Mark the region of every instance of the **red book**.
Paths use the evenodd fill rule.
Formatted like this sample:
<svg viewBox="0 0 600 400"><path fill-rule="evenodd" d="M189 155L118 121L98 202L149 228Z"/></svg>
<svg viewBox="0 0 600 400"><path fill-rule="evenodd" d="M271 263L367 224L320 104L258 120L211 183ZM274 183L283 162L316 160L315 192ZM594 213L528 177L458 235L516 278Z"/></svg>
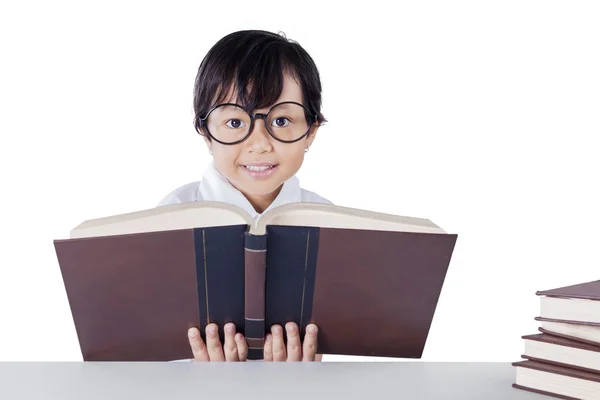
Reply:
<svg viewBox="0 0 600 400"><path fill-rule="evenodd" d="M540 296L540 315L534 319L542 323L539 330L544 333L569 339L592 345L600 346L600 281L589 281L591 282L580 283L553 289L537 291L536 295Z"/></svg>
<svg viewBox="0 0 600 400"><path fill-rule="evenodd" d="M552 364L528 360L512 363L516 370L516 380L512 386L516 388L567 400L592 399L596 399L600 398L600 374L597 374Z"/></svg>
<svg viewBox="0 0 600 400"><path fill-rule="evenodd" d="M600 347L594 346L560 337L544 334L523 335L524 343L524 349L523 358L537 361L555 364L596 373L600 373Z"/></svg>

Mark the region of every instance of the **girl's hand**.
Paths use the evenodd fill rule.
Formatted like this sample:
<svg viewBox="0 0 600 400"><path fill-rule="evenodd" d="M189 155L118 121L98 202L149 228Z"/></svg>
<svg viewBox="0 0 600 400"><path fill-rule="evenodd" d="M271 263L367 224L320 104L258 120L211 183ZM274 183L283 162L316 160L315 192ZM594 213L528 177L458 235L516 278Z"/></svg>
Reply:
<svg viewBox="0 0 600 400"><path fill-rule="evenodd" d="M301 343L297 324L290 322L285 325L287 336L287 349L284 342L282 326L278 325L273 325L271 329L271 333L266 336L264 347L264 361L319 361L321 357L316 355L317 345L317 326L311 323L307 326L304 343Z"/></svg>
<svg viewBox="0 0 600 400"><path fill-rule="evenodd" d="M284 342L282 327L274 324L271 329L271 333L266 336L264 347L264 361L320 361L322 356L316 354L318 329L316 325L310 323L307 327L304 343L301 343L298 328L294 322L286 323L287 343L287 348ZM225 325L225 345L221 345L216 324L209 324L206 328L206 345L203 341L197 328L191 328L188 332L189 341L194 357L194 361L246 361L248 353L247 343L242 333L236 333L234 324L229 323Z"/></svg>
<svg viewBox="0 0 600 400"><path fill-rule="evenodd" d="M225 344L221 345L218 333L218 329L217 325L213 323L206 326L206 345L203 341L198 328L190 328L188 332L189 341L194 357L194 361L246 361L248 352L248 348L247 343L243 335L235 332L235 326L232 322L225 325Z"/></svg>

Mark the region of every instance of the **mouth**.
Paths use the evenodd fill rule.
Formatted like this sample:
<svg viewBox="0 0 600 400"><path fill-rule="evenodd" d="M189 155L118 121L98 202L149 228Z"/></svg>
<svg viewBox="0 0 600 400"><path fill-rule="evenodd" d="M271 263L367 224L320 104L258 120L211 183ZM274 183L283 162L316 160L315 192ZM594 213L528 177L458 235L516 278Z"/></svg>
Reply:
<svg viewBox="0 0 600 400"><path fill-rule="evenodd" d="M273 169L278 165L274 164L271 164L269 165L243 165L244 168L250 171L264 171L268 170Z"/></svg>
<svg viewBox="0 0 600 400"><path fill-rule="evenodd" d="M242 164L241 166L246 169L250 171L264 171L275 168L279 165L275 163L265 162L261 162L259 163L254 163Z"/></svg>
<svg viewBox="0 0 600 400"><path fill-rule="evenodd" d="M277 168L279 164L269 163L253 163L249 164L241 164L242 169L246 171L251 177L258 178L262 178L270 176Z"/></svg>

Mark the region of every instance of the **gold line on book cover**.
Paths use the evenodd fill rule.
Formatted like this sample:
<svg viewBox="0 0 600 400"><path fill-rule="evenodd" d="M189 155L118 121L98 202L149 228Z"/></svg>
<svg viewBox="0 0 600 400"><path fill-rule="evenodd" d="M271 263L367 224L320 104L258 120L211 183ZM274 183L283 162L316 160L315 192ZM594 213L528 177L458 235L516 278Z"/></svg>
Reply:
<svg viewBox="0 0 600 400"><path fill-rule="evenodd" d="M306 246L305 262L304 275L303 289L302 298L301 308L300 325L298 328L301 330L303 325L303 314L304 310L305 294L306 284L307 274L308 256L309 252L310 236L310 229L308 232Z"/></svg>
<svg viewBox="0 0 600 400"><path fill-rule="evenodd" d="M205 286L206 308L206 327L210 322L209 306L208 295L208 289L207 268L206 248L205 239L205 231L204 229L202 230L203 246L204 264Z"/></svg>
<svg viewBox="0 0 600 400"><path fill-rule="evenodd" d="M246 247L245 249L246 251L255 252L266 252L266 249L259 249L261 250L254 249L250 249Z"/></svg>

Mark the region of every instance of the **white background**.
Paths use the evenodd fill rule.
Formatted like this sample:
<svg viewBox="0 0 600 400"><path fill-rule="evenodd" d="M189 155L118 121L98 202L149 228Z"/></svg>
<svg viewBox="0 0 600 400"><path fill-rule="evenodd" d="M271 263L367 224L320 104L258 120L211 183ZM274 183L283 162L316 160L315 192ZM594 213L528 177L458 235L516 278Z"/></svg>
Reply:
<svg viewBox="0 0 600 400"><path fill-rule="evenodd" d="M210 155L192 127L192 89L197 67L212 44L234 30L252 28L281 31L304 46L315 59L322 75L324 112L330 122L322 128L299 175L302 185L340 205L428 218L459 237L423 358L434 361L515 361L521 356L523 335L537 332L538 299L534 291L600 278L600 212L598 143L600 120L600 9L595 1L490 1L361 2L289 1L197 2L99 2L7 2L0 6L0 164L2 177L0 219L0 360L80 360L79 349L52 242L67 237L71 228L87 219L152 207L173 188L200 178ZM356 359L344 357L324 357L328 360Z"/></svg>

